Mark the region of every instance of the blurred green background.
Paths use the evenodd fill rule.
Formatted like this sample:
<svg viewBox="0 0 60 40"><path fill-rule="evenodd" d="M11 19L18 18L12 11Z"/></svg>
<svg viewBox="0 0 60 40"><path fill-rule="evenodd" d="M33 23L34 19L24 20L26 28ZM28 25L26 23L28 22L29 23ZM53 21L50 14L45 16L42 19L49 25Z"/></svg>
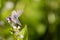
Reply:
<svg viewBox="0 0 60 40"><path fill-rule="evenodd" d="M60 40L60 0L0 0L0 40ZM13 10L20 10L18 9L23 9L23 13L19 18L20 22L21 20L22 28L20 32L24 35L24 38L23 39L19 39L15 37L16 36L9 31L12 30L11 25L7 22L6 17L8 17L11 13Z"/></svg>

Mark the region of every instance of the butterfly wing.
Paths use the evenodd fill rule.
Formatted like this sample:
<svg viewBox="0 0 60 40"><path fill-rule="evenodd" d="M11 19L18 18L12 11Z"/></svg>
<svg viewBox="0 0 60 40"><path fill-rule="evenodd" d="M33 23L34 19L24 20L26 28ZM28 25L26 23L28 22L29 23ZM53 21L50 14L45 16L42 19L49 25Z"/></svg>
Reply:
<svg viewBox="0 0 60 40"><path fill-rule="evenodd" d="M14 18L15 15L18 19L17 14L18 13L14 10L13 9L11 16L11 18Z"/></svg>
<svg viewBox="0 0 60 40"><path fill-rule="evenodd" d="M15 20L17 20L17 24L21 26L21 22L17 19Z"/></svg>
<svg viewBox="0 0 60 40"><path fill-rule="evenodd" d="M18 19L19 15L20 17L22 13L22 10L17 10L17 12L14 10L13 9L11 16L11 18L13 22L18 24L21 25L20 21Z"/></svg>
<svg viewBox="0 0 60 40"><path fill-rule="evenodd" d="M22 15L23 11L24 10L17 10L17 15L18 17Z"/></svg>
<svg viewBox="0 0 60 40"><path fill-rule="evenodd" d="M12 19L15 15L16 17L17 18L22 15L23 10L17 10L17 12L14 10L13 10L11 15Z"/></svg>

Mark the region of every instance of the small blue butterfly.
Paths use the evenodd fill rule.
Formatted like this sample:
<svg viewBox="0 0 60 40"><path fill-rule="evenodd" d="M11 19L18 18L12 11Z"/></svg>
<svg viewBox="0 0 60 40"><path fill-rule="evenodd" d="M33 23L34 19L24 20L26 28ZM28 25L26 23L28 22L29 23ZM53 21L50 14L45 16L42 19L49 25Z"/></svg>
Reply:
<svg viewBox="0 0 60 40"><path fill-rule="evenodd" d="M7 21L10 23L21 25L20 20L19 22L18 17L22 15L23 10L16 10L18 11L13 10L11 15L7 17Z"/></svg>

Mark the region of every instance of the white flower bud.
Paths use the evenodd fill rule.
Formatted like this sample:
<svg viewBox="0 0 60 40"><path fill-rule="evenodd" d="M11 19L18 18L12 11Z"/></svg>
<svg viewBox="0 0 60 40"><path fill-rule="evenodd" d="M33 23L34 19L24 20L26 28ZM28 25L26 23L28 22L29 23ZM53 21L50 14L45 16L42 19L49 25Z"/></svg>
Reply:
<svg viewBox="0 0 60 40"><path fill-rule="evenodd" d="M17 29L20 29L21 27L19 25Z"/></svg>
<svg viewBox="0 0 60 40"><path fill-rule="evenodd" d="M24 38L24 37L21 33L20 38Z"/></svg>
<svg viewBox="0 0 60 40"><path fill-rule="evenodd" d="M10 23L10 20L8 20L8 23Z"/></svg>
<svg viewBox="0 0 60 40"><path fill-rule="evenodd" d="M16 26L13 26L14 29L16 29Z"/></svg>

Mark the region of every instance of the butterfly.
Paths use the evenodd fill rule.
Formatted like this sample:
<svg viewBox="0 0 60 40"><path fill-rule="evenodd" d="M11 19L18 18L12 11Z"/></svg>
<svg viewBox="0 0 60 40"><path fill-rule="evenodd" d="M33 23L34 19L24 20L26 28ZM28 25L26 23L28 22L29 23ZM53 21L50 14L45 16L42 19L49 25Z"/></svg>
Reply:
<svg viewBox="0 0 60 40"><path fill-rule="evenodd" d="M18 11L14 10L10 13L12 14L10 15L6 18L9 24L10 22L12 25L16 25L17 24L21 26L21 22L19 21L18 17L22 15L23 11L24 10L16 10Z"/></svg>

